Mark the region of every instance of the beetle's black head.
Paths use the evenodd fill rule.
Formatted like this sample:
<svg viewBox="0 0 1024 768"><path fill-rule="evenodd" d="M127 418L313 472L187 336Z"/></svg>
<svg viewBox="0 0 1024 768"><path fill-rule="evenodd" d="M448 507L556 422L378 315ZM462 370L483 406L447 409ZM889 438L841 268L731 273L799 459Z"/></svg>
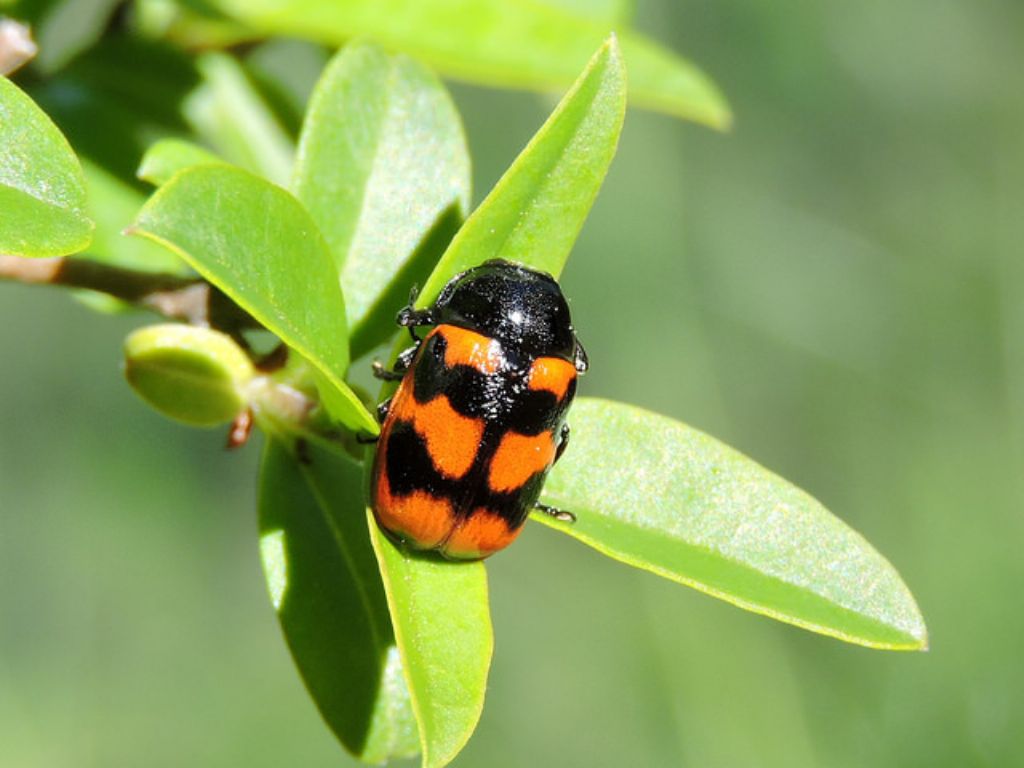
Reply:
<svg viewBox="0 0 1024 768"><path fill-rule="evenodd" d="M558 284L551 275L502 260L490 260L455 277L446 285L430 312L434 323L464 327L497 339L509 350L532 356L555 356L574 362L581 371L586 368L585 355L575 336L568 306Z"/></svg>

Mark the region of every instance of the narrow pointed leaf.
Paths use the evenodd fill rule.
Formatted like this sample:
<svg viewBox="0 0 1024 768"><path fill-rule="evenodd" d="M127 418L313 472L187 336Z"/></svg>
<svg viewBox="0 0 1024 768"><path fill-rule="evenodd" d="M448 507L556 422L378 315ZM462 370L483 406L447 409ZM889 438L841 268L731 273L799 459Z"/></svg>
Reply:
<svg viewBox="0 0 1024 768"><path fill-rule="evenodd" d="M914 599L893 566L856 533L812 497L731 448L677 421L629 405L583 398L572 407L572 443L546 482L544 501L577 514L576 524L560 523L540 514L534 518L573 536L616 559L695 588L751 611L860 645L889 649L926 649L927 631Z"/></svg>
<svg viewBox="0 0 1024 768"><path fill-rule="evenodd" d="M86 212L85 180L77 158L66 140L49 118L30 98L7 79L0 75L0 253L22 256L40 257L65 255L83 250L91 241L93 225Z"/></svg>
<svg viewBox="0 0 1024 768"><path fill-rule="evenodd" d="M348 360L344 302L326 243L302 205L284 190L245 171L227 166L207 165L181 171L155 193L137 217L135 231L170 248L272 332L311 361L335 393L333 415L351 428L377 432L376 422L344 381Z"/></svg>
<svg viewBox="0 0 1024 768"><path fill-rule="evenodd" d="M362 489L362 468L350 459L310 443L305 460L299 462L277 437L268 437L260 478L260 549L269 592L293 658L322 716L348 751L365 762L382 762L391 757L415 754L419 748L417 729L391 626L381 578L367 532Z"/></svg>
<svg viewBox="0 0 1024 768"><path fill-rule="evenodd" d="M344 3L325 3L318 0L213 0L217 7L268 34L288 34L339 45L354 37L368 37L391 49L407 52L447 76L495 86L525 88L558 92L570 84L593 50L613 31L619 32L623 51L631 73L630 98L634 103L719 128L727 127L731 119L727 104L713 83L694 65L613 18L622 11L579 8L577 2L523 2L519 0L393 0L384 4L378 0L350 0Z"/></svg>
<svg viewBox="0 0 1024 768"><path fill-rule="evenodd" d="M12 14L31 22L39 50L36 66L47 76L51 76L100 39L109 23L117 5L117 0L91 0L87 2L72 0L51 0L47 2L25 2Z"/></svg>
<svg viewBox="0 0 1024 768"><path fill-rule="evenodd" d="M241 65L227 54L211 53L200 58L198 64L204 82L189 97L185 106L185 114L199 135L212 146L227 160L282 186L286 186L290 178L294 159L294 148L290 139L271 109L250 81Z"/></svg>
<svg viewBox="0 0 1024 768"><path fill-rule="evenodd" d="M411 555L397 548L377 527L371 512L367 511L373 544L383 578L396 639L401 652L415 714L419 725L424 768L439 768L449 763L465 745L476 726L482 710L493 644L488 604L486 573L482 562L454 563L432 556Z"/></svg>
<svg viewBox="0 0 1024 768"><path fill-rule="evenodd" d="M302 131L293 183L296 196L305 204L331 247L345 293L349 325L363 352L387 338L394 330L394 315L407 298L410 284L422 281L441 253L469 207L470 167L464 133L452 100L436 77L421 65L404 56L389 56L372 44L351 43L334 58L322 76L313 95ZM436 235L438 227L445 229L443 238Z"/></svg>
<svg viewBox="0 0 1024 768"><path fill-rule="evenodd" d="M462 270L496 257L519 262L559 276L606 174L616 148L624 117L626 84L624 67L614 37L603 45L559 105L479 207L460 230L420 294L418 305L427 306L450 278Z"/></svg>
<svg viewBox="0 0 1024 768"><path fill-rule="evenodd" d="M137 177L156 186L164 184L177 172L197 165L218 164L226 164L226 162L212 152L194 143L181 139L169 138L157 141L147 150L140 163L137 173Z"/></svg>
<svg viewBox="0 0 1024 768"><path fill-rule="evenodd" d="M613 41L601 49L570 93L491 194L467 222L426 284L420 302L429 303L452 274L489 258L514 259L557 274L564 263L613 155L624 111L624 77ZM492 644L486 593L486 576L481 563L450 563L401 551L374 526L373 534L397 638L409 676L410 689L420 729L425 767L445 765L458 753L474 729L482 706Z"/></svg>
<svg viewBox="0 0 1024 768"><path fill-rule="evenodd" d="M690 62L645 36L627 32L621 38L622 53L630 72L630 100L633 105L664 113L722 130L730 129L733 119L728 104L712 81Z"/></svg>

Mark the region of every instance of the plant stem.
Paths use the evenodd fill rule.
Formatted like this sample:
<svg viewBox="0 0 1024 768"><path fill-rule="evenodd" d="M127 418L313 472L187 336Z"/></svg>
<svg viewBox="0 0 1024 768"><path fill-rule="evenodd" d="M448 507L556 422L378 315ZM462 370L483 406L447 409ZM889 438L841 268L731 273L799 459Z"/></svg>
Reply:
<svg viewBox="0 0 1024 768"><path fill-rule="evenodd" d="M259 328L258 323L217 289L199 277L185 277L127 269L84 258L68 257L34 258L0 255L0 279L28 284L57 286L98 291L172 319L184 321L194 325L212 327L232 333L248 328Z"/></svg>

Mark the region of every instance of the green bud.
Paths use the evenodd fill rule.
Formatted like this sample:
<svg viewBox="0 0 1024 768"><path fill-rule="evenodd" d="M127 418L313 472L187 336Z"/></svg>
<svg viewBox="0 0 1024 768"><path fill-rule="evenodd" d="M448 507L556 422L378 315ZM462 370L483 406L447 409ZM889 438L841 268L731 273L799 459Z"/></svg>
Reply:
<svg viewBox="0 0 1024 768"><path fill-rule="evenodd" d="M133 332L125 341L125 375L131 386L146 402L168 417L194 426L213 426L231 421L248 406L247 387L254 374L253 365L241 348L227 335L213 330L180 324L165 324L146 327Z"/></svg>

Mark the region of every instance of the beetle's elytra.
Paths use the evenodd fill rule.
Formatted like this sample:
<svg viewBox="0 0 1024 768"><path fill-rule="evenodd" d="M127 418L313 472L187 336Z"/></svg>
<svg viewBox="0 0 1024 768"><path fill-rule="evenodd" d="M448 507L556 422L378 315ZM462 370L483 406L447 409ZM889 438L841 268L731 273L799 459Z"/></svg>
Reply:
<svg viewBox="0 0 1024 768"><path fill-rule="evenodd" d="M550 275L505 261L492 260L453 277L430 308L415 311L411 304L398 314L398 324L409 328L415 344L398 357L394 372L376 368L378 376L402 381L393 397L379 407L382 424L371 481L372 506L380 528L412 549L437 551L449 559L481 559L513 542L533 507L564 518L572 516L536 504L546 475L567 445L570 430L564 420L576 390L577 376L587 370L587 357L573 329L569 309L559 286ZM414 329L433 326L421 340Z"/></svg>

